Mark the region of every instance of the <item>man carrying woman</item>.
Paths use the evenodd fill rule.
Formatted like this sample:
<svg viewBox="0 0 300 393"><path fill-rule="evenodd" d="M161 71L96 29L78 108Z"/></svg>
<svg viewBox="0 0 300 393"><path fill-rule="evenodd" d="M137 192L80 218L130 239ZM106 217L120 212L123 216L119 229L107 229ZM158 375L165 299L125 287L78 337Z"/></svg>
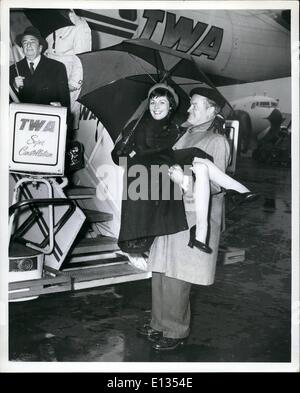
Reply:
<svg viewBox="0 0 300 393"><path fill-rule="evenodd" d="M143 252L150 248L148 268L152 273L152 316L150 324L144 325L137 329L138 333L146 337L153 342L153 348L157 350L172 350L182 344L189 334L190 324L190 311L189 296L192 283L200 285L211 285L214 280L222 218L223 198L224 194L221 187L232 189L241 194L241 201L252 200L257 196L243 186L226 175L225 171L229 161L230 149L226 137L222 135L224 119L219 114L222 99L209 89L201 88L192 90L188 121L179 128L174 121L173 114L178 105L178 96L172 88L164 84L158 84L151 88L148 95L149 101L149 110L132 132L128 134L117 143L112 153L115 163L118 157L127 156L130 163L144 163L149 169L151 165L169 164L169 176L184 189L183 200L133 201L129 199L123 202L119 243L128 253ZM191 165L195 176L186 177L179 165ZM190 199L194 199L194 208L191 209ZM151 212L147 213L150 204Z"/></svg>
<svg viewBox="0 0 300 393"><path fill-rule="evenodd" d="M208 231L208 215L210 195L210 181L224 188L242 195L240 200L251 200L254 195L244 186L227 175L213 163L213 157L196 146L192 146L177 148L176 143L187 129L176 124L174 114L179 102L178 96L173 88L163 83L153 85L148 94L148 109L138 123L130 124L123 134L123 138L118 141L111 155L115 163L119 163L118 158L123 157L127 158L124 183L129 191L137 178L131 175L133 167L139 175L139 165L143 166L147 174L142 183L147 195L142 198L136 198L126 192L126 197L122 202L121 225L119 236L119 245L122 250L129 253L141 253L148 250L155 236L171 234L187 229L185 210L180 192L175 193L174 184L170 183L168 177L171 172L167 170L172 167L174 176L180 167L190 166L196 177L195 190L197 225L191 229L189 243L191 247L195 246L205 252L212 253L211 248L207 245ZM224 119L216 113L215 128L218 120L220 132L223 132ZM169 185L170 189L169 197L166 199L164 192ZM159 167L163 169L159 174L151 170L155 167ZM158 199L153 199L153 193L155 187L157 191ZM212 113L213 106L206 111Z"/></svg>

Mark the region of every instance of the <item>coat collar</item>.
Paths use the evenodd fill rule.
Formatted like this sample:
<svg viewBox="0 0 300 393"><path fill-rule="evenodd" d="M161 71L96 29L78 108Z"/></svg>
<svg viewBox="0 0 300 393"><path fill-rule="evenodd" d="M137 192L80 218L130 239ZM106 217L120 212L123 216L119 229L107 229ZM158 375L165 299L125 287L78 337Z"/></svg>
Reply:
<svg viewBox="0 0 300 393"><path fill-rule="evenodd" d="M213 121L214 120L210 120L207 122L203 123L199 125L193 125L187 121L186 122L182 124L182 127L187 129L188 132L191 133L205 132L209 130L211 125Z"/></svg>
<svg viewBox="0 0 300 393"><path fill-rule="evenodd" d="M41 59L41 55L37 56L34 60L30 60L26 59L27 60L27 64L28 64L30 70L30 63L33 63L34 69L35 70L36 70Z"/></svg>
<svg viewBox="0 0 300 393"><path fill-rule="evenodd" d="M25 56L21 61L25 69L26 74L32 78L37 74L39 70L41 65L44 64L46 58L42 53L40 59L40 60L37 66L33 75L31 74L30 69L28 63L28 61Z"/></svg>

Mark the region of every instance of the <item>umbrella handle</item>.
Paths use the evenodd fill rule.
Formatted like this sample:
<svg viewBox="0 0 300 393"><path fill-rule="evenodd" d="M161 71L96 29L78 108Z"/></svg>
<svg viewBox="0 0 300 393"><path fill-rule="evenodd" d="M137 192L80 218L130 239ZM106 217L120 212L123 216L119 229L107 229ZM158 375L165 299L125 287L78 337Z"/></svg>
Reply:
<svg viewBox="0 0 300 393"><path fill-rule="evenodd" d="M10 32L10 42L12 55L14 64L16 70L17 76L20 76L19 73L16 60L15 55L13 50L12 37Z"/></svg>
<svg viewBox="0 0 300 393"><path fill-rule="evenodd" d="M16 94L14 92L12 88L11 87L10 85L9 88L9 94L14 102L16 103L20 103L20 101Z"/></svg>
<svg viewBox="0 0 300 393"><path fill-rule="evenodd" d="M124 145L126 145L129 141L135 130L140 121L144 115L145 113L145 109L141 114L139 118L137 120L135 124L124 141Z"/></svg>

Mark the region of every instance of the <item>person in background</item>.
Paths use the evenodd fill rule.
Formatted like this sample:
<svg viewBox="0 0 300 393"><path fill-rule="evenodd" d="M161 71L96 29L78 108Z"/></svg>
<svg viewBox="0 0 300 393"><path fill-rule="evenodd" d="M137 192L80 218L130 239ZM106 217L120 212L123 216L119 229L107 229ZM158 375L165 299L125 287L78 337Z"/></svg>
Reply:
<svg viewBox="0 0 300 393"><path fill-rule="evenodd" d="M82 65L79 59L76 55L84 52L91 51L92 45L91 29L85 19L79 16L71 9L69 9L60 11L65 18L69 19L74 25L63 27L55 31L46 37L48 45L45 55L50 58L62 62L65 66L67 71L68 83L70 94L70 104L71 112L73 117L72 122L72 129L74 130L78 129L79 124L80 104L77 100L82 85L83 75Z"/></svg>
<svg viewBox="0 0 300 393"><path fill-rule="evenodd" d="M193 193L194 181L193 177L189 176L188 181L189 185L183 196L187 220L189 228L180 232L168 235L156 237L151 247L148 262L149 269L152 273L152 311L150 323L137 327L137 332L151 341L154 349L160 351L172 350L183 344L189 335L191 314L190 307L190 292L192 284L207 286L213 284L214 280L223 212L223 193L220 187L211 182L211 205L209 213L209 246L213 252L205 253L195 247L188 247L190 235L190 230L196 223L196 216L195 209L202 206L195 206ZM222 135L224 129L221 121L217 116L222 105L222 99L213 91L203 88L197 88L192 90L187 122L182 125L188 129L174 145L174 149L183 149L193 147L201 149L212 157L215 165L224 173L230 158L230 148L226 137ZM179 184L183 184L186 176L177 166L171 173L171 179Z"/></svg>
<svg viewBox="0 0 300 393"><path fill-rule="evenodd" d="M25 58L10 66L10 85L22 103L32 103L49 105L50 104L59 105L70 108L70 100L66 67L60 62L48 58L43 54L47 47L47 43L40 34L39 30L32 26L28 26L22 34L16 37L16 42L23 50Z"/></svg>

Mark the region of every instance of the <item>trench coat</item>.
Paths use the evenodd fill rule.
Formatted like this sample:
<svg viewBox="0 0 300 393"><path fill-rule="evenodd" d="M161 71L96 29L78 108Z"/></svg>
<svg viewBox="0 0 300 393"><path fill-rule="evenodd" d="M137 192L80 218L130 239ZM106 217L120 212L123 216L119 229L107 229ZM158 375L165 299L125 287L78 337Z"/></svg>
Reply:
<svg viewBox="0 0 300 393"><path fill-rule="evenodd" d="M80 103L76 100L78 99L83 79L83 71L81 61L76 55L85 52L91 51L92 47L92 43L91 30L84 18L77 16L74 12L70 12L69 17L73 25L64 27L57 30L45 38L48 43L48 48L45 52L45 55L50 58L61 62L66 66L68 81L70 92L70 106L73 117L73 128L77 129L79 125L80 107Z"/></svg>
<svg viewBox="0 0 300 393"><path fill-rule="evenodd" d="M148 267L149 271L164 273L169 277L200 285L211 285L214 281L223 213L223 192L218 186L211 183L211 206L209 216L209 223L210 233L208 242L213 251L211 254L205 253L194 247L193 249L188 247L189 235L189 229L170 235L156 237L150 250L148 262ZM219 134L214 133L213 130L205 131L199 127L194 127L186 132L172 148L179 149L191 147L197 147L203 150L212 156L215 163L224 173L229 162L230 154L230 148L226 138ZM192 190L188 190L184 196L185 209L189 228L196 224L196 215L193 209L193 195Z"/></svg>
<svg viewBox="0 0 300 393"><path fill-rule="evenodd" d="M46 39L48 47L45 53L46 56L55 60L62 62L66 67L69 85L76 89L80 89L82 84L83 74L81 62L76 55L85 52L91 51L92 47L91 38L91 30L87 22L83 18L79 17L73 13L71 13L72 21L74 25L61 28L50 34Z"/></svg>

